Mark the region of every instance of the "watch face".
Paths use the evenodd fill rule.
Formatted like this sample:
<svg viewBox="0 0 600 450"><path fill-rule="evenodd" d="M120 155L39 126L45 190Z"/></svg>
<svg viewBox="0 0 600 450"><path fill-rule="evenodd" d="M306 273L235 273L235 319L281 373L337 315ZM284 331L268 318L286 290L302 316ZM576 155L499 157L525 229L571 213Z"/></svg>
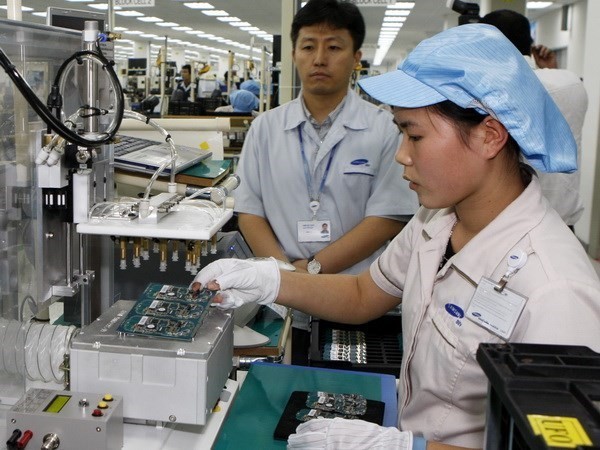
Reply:
<svg viewBox="0 0 600 450"><path fill-rule="evenodd" d="M316 260L314 259L309 262L308 261L307 267L308 273L312 274L316 274L320 273L321 269L321 264Z"/></svg>

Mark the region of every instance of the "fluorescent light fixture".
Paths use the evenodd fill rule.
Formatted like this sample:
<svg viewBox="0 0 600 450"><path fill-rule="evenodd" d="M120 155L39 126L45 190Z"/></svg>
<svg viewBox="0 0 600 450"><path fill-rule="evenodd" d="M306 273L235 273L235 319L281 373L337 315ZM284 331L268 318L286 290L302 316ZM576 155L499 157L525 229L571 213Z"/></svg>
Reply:
<svg viewBox="0 0 600 450"><path fill-rule="evenodd" d="M93 4L89 4L87 5L88 7L100 10L107 10L108 8L108 4L106 3L97 3L99 4L94 3ZM120 10L123 8L119 6L115 6L114 9L115 11Z"/></svg>
<svg viewBox="0 0 600 450"><path fill-rule="evenodd" d="M386 10L385 12L385 16L407 16L409 15L411 11L407 10Z"/></svg>
<svg viewBox="0 0 600 450"><path fill-rule="evenodd" d="M202 10L207 9L214 9L214 6L209 3L205 2L188 2L184 3L184 7L185 6L192 9L198 9Z"/></svg>
<svg viewBox="0 0 600 450"><path fill-rule="evenodd" d="M22 12L29 12L34 11L34 9L30 7L22 6L21 7ZM8 10L6 5L0 5L0 9Z"/></svg>
<svg viewBox="0 0 600 450"><path fill-rule="evenodd" d="M395 4L389 5L388 4L387 9L410 9L414 8L415 4L416 3L411 1L409 2L396 2Z"/></svg>
<svg viewBox="0 0 600 450"><path fill-rule="evenodd" d="M156 17L151 16L147 17L138 17L137 20L144 22L152 23L163 22L163 19Z"/></svg>
<svg viewBox="0 0 600 450"><path fill-rule="evenodd" d="M204 33L204 34L200 36L199 34L199 37L210 39L216 37L215 35L207 33Z"/></svg>
<svg viewBox="0 0 600 450"><path fill-rule="evenodd" d="M159 37L155 34L147 33L143 33L139 35L141 37L148 38L152 38Z"/></svg>
<svg viewBox="0 0 600 450"><path fill-rule="evenodd" d="M229 25L237 27L247 26L251 26L252 25L248 22L230 22Z"/></svg>
<svg viewBox="0 0 600 450"><path fill-rule="evenodd" d="M383 20L384 23L402 23L406 21L406 17L384 17Z"/></svg>
<svg viewBox="0 0 600 450"><path fill-rule="evenodd" d="M250 26L246 26L244 27L240 27L241 30L246 31L258 31L259 29L258 27Z"/></svg>
<svg viewBox="0 0 600 450"><path fill-rule="evenodd" d="M239 22L242 20L237 17L225 16L220 16L222 17L217 17L217 20L219 20L223 22Z"/></svg>
<svg viewBox="0 0 600 450"><path fill-rule="evenodd" d="M47 17L47 12L43 11L44 12L34 12L31 14L37 16L41 17L45 17L43 18Z"/></svg>
<svg viewBox="0 0 600 450"><path fill-rule="evenodd" d="M189 31L194 30L190 27L184 26L177 26L173 27L173 30L180 31Z"/></svg>
<svg viewBox="0 0 600 450"><path fill-rule="evenodd" d="M529 9L543 9L548 7L552 5L554 3L550 1L528 1L526 4L526 8Z"/></svg>
<svg viewBox="0 0 600 450"><path fill-rule="evenodd" d="M124 10L116 12L115 13L115 14L126 17L142 17L145 15L144 14L134 10Z"/></svg>
<svg viewBox="0 0 600 450"><path fill-rule="evenodd" d="M179 24L174 22L159 22L161 23L156 23L157 26L166 27L174 27L179 26Z"/></svg>
<svg viewBox="0 0 600 450"><path fill-rule="evenodd" d="M229 15L226 11L222 10L202 10L201 12L206 15L209 16L215 17L220 16L229 16Z"/></svg>
<svg viewBox="0 0 600 450"><path fill-rule="evenodd" d="M143 34L143 32L142 31L134 30L130 30L128 31L124 31L124 34L139 35Z"/></svg>

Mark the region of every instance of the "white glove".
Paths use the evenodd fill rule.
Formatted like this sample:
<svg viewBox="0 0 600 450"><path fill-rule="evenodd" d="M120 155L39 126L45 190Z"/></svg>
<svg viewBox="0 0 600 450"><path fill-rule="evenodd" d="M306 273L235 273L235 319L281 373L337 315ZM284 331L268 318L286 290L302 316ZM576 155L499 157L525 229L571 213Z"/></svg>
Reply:
<svg viewBox="0 0 600 450"><path fill-rule="evenodd" d="M279 292L280 284L280 272L276 258L268 258L263 260L251 261L236 259L220 259L203 268L195 277L194 282L198 282L205 288L209 282L214 281L218 284L222 302L215 305L222 309L236 308L248 303L253 302L263 305L268 305L274 302Z"/></svg>
<svg viewBox="0 0 600 450"><path fill-rule="evenodd" d="M376 449L383 450L411 450L413 445L413 436L411 431L400 432L396 427L383 427L376 424L360 420L352 420L340 418L329 419L317 418L308 421L298 426L295 434L290 435L288 439L288 449L316 450L321 449L331 450L335 449L352 450Z"/></svg>

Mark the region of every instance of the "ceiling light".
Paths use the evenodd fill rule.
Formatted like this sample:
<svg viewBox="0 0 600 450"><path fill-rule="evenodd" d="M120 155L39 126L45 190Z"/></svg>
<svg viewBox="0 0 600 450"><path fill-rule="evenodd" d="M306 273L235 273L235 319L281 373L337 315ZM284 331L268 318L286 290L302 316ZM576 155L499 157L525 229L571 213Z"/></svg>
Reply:
<svg viewBox="0 0 600 450"><path fill-rule="evenodd" d="M137 20L139 20L143 22L155 23L158 22L163 22L163 19L156 17L151 16L149 17L138 17Z"/></svg>
<svg viewBox="0 0 600 450"><path fill-rule="evenodd" d="M385 15L386 16L407 16L409 15L411 11L407 10L386 10Z"/></svg>
<svg viewBox="0 0 600 450"><path fill-rule="evenodd" d="M236 17L226 16L220 16L222 17L217 17L218 20L225 22L239 22L242 20Z"/></svg>
<svg viewBox="0 0 600 450"><path fill-rule="evenodd" d="M148 38L152 38L159 37L155 34L147 33L143 33L139 35L141 37Z"/></svg>
<svg viewBox="0 0 600 450"><path fill-rule="evenodd" d="M528 1L526 5L527 10L528 9L541 9L546 8L552 5L554 3L550 1Z"/></svg>
<svg viewBox="0 0 600 450"><path fill-rule="evenodd" d="M174 29L172 30L181 31L189 31L194 30L190 27L184 26L177 26L172 28Z"/></svg>
<svg viewBox="0 0 600 450"><path fill-rule="evenodd" d="M383 20L384 23L403 23L405 20L406 22L406 17L384 17Z"/></svg>
<svg viewBox="0 0 600 450"><path fill-rule="evenodd" d="M248 22L231 22L228 24L237 27L247 26L251 26L252 25Z"/></svg>
<svg viewBox="0 0 600 450"><path fill-rule="evenodd" d="M170 22L163 22L155 24L162 27L172 27L179 26L179 24L178 23Z"/></svg>
<svg viewBox="0 0 600 450"><path fill-rule="evenodd" d="M187 2L183 4L185 6L192 9L214 9L214 6L209 3L203 2Z"/></svg>
<svg viewBox="0 0 600 450"><path fill-rule="evenodd" d="M126 31L129 29L125 27L116 26L112 29L115 31ZM121 39L120 42L122 42Z"/></svg>
<svg viewBox="0 0 600 450"><path fill-rule="evenodd" d="M144 33L141 31L134 30L130 30L128 31L124 31L124 35L125 34L140 35Z"/></svg>
<svg viewBox="0 0 600 450"><path fill-rule="evenodd" d="M258 31L259 29L258 27L250 26L243 26L245 27L240 27L241 30L246 31Z"/></svg>
<svg viewBox="0 0 600 450"><path fill-rule="evenodd" d="M47 17L47 12L43 11L44 12L34 12L31 14L37 16L42 17Z"/></svg>
<svg viewBox="0 0 600 450"><path fill-rule="evenodd" d="M30 12L34 10L33 8L24 6L21 6L21 10L24 12ZM5 5L0 5L0 9L8 10L6 9L9 8Z"/></svg>
<svg viewBox="0 0 600 450"><path fill-rule="evenodd" d="M126 17L140 17L144 16L144 14L134 10L125 10L121 11L115 12L115 14Z"/></svg>
<svg viewBox="0 0 600 450"><path fill-rule="evenodd" d="M108 8L108 4L106 3L97 3L99 4L94 3L93 4L89 4L87 5L88 7L100 10L107 10ZM120 10L123 8L119 6L115 6L114 9L115 11Z"/></svg>
<svg viewBox="0 0 600 450"><path fill-rule="evenodd" d="M412 2L396 2L395 4L386 6L389 9L411 9L415 6L415 2L410 1Z"/></svg>
<svg viewBox="0 0 600 450"><path fill-rule="evenodd" d="M226 11L222 10L202 10L201 12L206 15L215 17L218 16L229 16L229 15Z"/></svg>

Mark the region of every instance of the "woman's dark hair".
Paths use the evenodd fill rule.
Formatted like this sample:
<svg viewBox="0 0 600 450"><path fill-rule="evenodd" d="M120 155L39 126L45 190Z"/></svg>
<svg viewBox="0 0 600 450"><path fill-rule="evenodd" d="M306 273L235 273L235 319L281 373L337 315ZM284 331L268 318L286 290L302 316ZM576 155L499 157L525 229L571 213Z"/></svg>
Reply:
<svg viewBox="0 0 600 450"><path fill-rule="evenodd" d="M426 107L429 111L449 120L455 125L464 143L468 143L468 139L471 129L482 122L488 115L480 113L473 108L463 108L448 100ZM506 145L510 152L511 158L514 162L519 162L521 153L519 145L513 137L509 133Z"/></svg>
<svg viewBox="0 0 600 450"><path fill-rule="evenodd" d="M293 47L295 48L299 33L301 28L318 24L326 24L335 29L347 29L352 37L354 50L356 53L361 47L365 37L366 29L363 17L359 9L355 4L348 2L341 2L337 0L309 0L304 7L297 12L293 20L291 28L291 36Z"/></svg>

